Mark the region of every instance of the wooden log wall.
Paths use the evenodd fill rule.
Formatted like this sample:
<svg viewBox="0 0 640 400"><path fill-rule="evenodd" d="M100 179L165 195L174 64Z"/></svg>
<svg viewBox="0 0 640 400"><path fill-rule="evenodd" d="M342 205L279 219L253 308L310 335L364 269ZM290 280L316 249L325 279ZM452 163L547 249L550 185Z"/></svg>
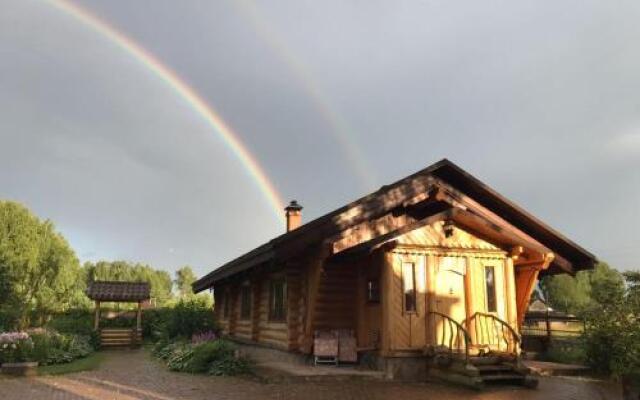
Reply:
<svg viewBox="0 0 640 400"><path fill-rule="evenodd" d="M229 319L224 317L225 297L225 293L226 287L221 286L214 289L214 316L216 321L220 327L221 331L225 334L229 334Z"/></svg>
<svg viewBox="0 0 640 400"><path fill-rule="evenodd" d="M357 294L358 270L353 265L343 264L338 265L326 265L323 272L319 285L318 294L315 304L315 310L313 323L315 330L334 329L356 329L357 305Z"/></svg>
<svg viewBox="0 0 640 400"><path fill-rule="evenodd" d="M275 279L280 279L285 278L284 274L280 272L276 273L267 274L262 281L261 287L259 293L259 302L257 322L258 322L258 342L269 346L284 349L288 349L288 336L287 321L271 321L269 314L270 301L271 281Z"/></svg>
<svg viewBox="0 0 640 400"><path fill-rule="evenodd" d="M234 336L247 340L252 340L252 321L251 317L247 318L242 318L241 315L242 300L241 295L243 286L250 286L250 281L246 281L236 286L234 292L235 303L234 308L232 313L234 316L235 323L234 326Z"/></svg>
<svg viewBox="0 0 640 400"><path fill-rule="evenodd" d="M300 304L302 297L302 275L303 275L297 265L293 265L286 268L287 291L287 317L288 333L286 345L289 350L299 350L299 339L303 326L301 320L301 315Z"/></svg>

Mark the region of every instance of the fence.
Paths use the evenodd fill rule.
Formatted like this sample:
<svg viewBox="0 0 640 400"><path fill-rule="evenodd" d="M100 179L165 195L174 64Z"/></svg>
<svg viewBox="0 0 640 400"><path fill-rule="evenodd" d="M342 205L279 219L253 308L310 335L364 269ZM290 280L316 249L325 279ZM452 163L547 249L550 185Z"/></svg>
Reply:
<svg viewBox="0 0 640 400"><path fill-rule="evenodd" d="M584 320L573 315L558 312L540 311L528 312L525 316L525 321L521 328L523 350L530 352L544 352L548 350L551 345L557 345L570 346L578 342L585 329L585 324Z"/></svg>

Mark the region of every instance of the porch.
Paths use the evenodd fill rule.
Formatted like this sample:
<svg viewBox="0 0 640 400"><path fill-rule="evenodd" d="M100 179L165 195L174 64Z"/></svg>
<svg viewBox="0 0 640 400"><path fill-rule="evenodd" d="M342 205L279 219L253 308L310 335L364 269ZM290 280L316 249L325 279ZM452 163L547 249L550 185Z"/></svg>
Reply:
<svg viewBox="0 0 640 400"><path fill-rule="evenodd" d="M318 279L317 293L311 315L314 331L336 330L352 330L357 340L357 351L363 356L375 360L374 366L385 371L387 378L422 380L430 375L449 376L461 375L472 385L501 380L524 380L528 371L520 362L520 338L517 325L517 307L513 255L502 249L444 221L439 221L395 237L390 241L378 243L370 242L356 250L339 254L326 260Z"/></svg>

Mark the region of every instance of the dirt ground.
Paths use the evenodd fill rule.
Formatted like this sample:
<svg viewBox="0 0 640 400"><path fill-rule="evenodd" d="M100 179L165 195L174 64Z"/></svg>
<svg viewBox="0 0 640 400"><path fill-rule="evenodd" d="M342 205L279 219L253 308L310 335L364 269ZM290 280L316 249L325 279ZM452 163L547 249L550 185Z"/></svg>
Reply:
<svg viewBox="0 0 640 400"><path fill-rule="evenodd" d="M435 399L446 400L469 399L506 399L529 400L565 399L585 400L620 399L621 395L618 384L575 378L561 378L555 377L541 378L539 388L535 390L512 387L490 388L482 392L432 383L416 384L370 381L336 382L312 382L267 384L244 378L231 378L173 373L154 360L144 350L134 351L116 351L108 352L104 361L97 370L58 376L27 378L0 378L0 400L48 399L63 400L109 400L113 399L128 400L231 399L235 400L276 399L349 399L356 400L381 399L422 400Z"/></svg>

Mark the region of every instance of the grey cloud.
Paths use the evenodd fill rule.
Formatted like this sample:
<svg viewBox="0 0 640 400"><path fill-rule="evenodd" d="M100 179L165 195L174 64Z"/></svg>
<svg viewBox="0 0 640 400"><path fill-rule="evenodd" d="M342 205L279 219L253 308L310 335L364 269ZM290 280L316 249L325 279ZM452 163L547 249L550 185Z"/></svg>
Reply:
<svg viewBox="0 0 640 400"><path fill-rule="evenodd" d="M146 1L130 2L84 1L80 3L141 43L188 81L215 107L256 156L285 198L298 198L305 207L304 219L315 217L377 188L361 181L348 154L330 131L335 128L308 91L315 84L331 107L346 121L350 138L366 156L379 185L398 179L446 156L620 269L639 267L631 250L639 241L640 214L633 211L640 200L639 100L640 53L637 49L639 6L637 2L561 1L447 1L262 1L254 3L266 31L254 22L242 2ZM91 258L120 257L151 262L171 269L189 262L202 273L282 231L264 199L220 138L169 88L113 44L41 2L0 0L0 196L23 200L41 214L55 220L81 254ZM278 48L267 35L270 29L281 42ZM306 71L296 75L291 58Z"/></svg>

